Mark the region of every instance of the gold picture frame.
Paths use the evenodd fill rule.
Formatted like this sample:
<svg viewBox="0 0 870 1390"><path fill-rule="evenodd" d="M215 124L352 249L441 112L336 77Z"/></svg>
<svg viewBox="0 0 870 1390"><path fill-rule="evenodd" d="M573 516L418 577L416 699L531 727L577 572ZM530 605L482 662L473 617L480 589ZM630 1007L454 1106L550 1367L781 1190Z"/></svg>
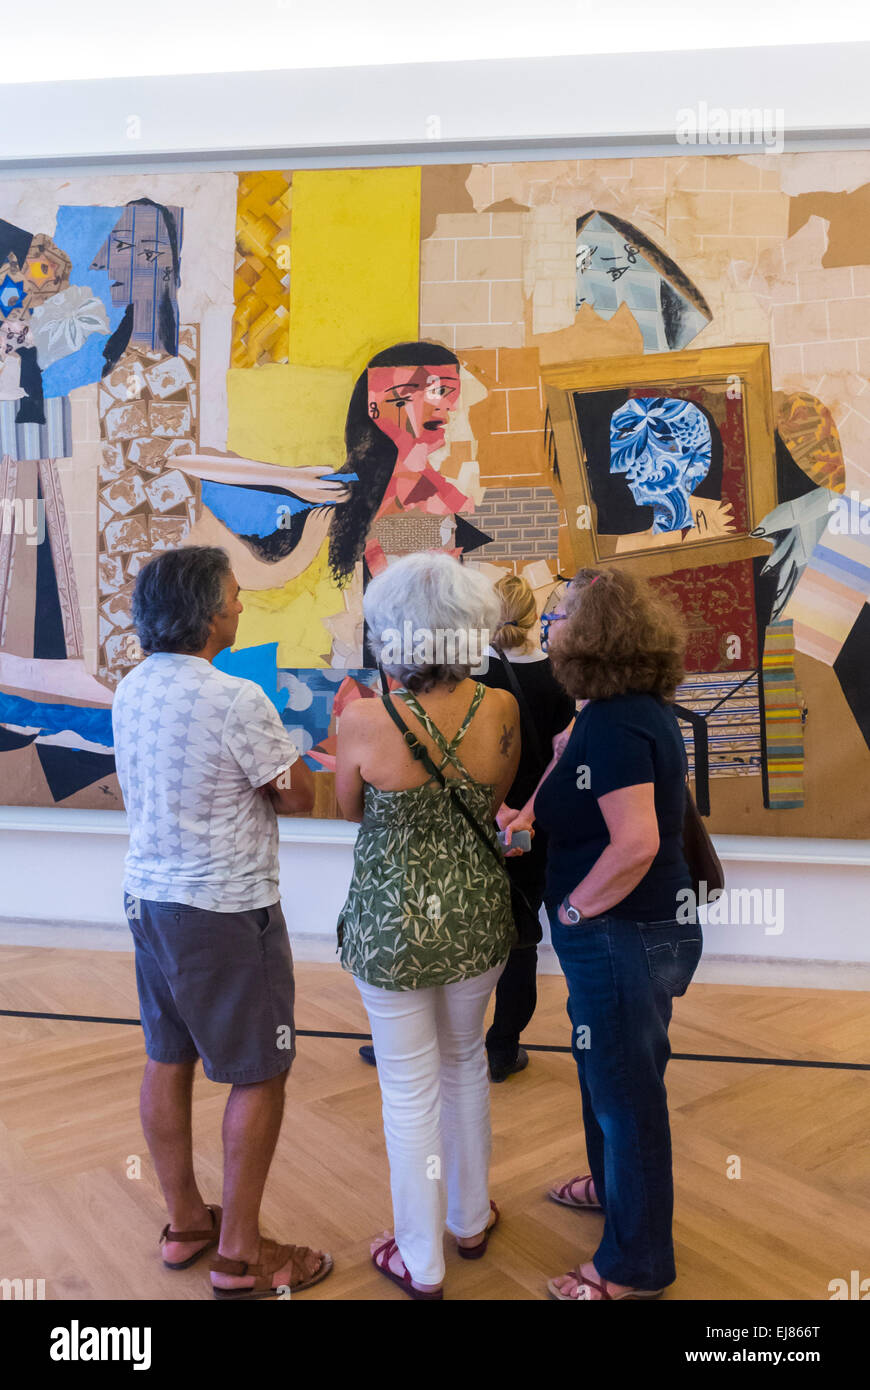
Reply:
<svg viewBox="0 0 870 1390"><path fill-rule="evenodd" d="M541 373L548 406L548 421L559 467L553 485L565 510L571 558L576 568L617 564L646 577L709 564L718 564L770 553L770 543L750 533L777 504L775 443L768 344L764 343L618 357L545 366ZM664 397L670 388L697 384L735 392L742 405L747 522L745 528L707 535L665 533L619 553L608 553L597 532L597 512L586 468L586 459L573 400L574 394L643 387L660 389Z"/></svg>

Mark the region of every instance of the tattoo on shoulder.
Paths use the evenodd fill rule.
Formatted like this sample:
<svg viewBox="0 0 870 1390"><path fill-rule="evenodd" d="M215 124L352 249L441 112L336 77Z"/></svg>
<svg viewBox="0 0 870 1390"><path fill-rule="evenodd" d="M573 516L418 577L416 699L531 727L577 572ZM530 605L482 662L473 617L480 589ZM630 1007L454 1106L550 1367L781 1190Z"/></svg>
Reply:
<svg viewBox="0 0 870 1390"><path fill-rule="evenodd" d="M508 756L511 749L516 730L512 727L509 729L507 725L503 725L501 734L499 740L499 745L500 751L504 756Z"/></svg>

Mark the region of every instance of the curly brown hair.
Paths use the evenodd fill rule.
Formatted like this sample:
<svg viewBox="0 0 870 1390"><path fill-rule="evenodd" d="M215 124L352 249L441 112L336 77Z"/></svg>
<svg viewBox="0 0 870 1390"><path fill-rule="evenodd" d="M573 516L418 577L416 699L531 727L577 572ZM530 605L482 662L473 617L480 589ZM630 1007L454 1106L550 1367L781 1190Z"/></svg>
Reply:
<svg viewBox="0 0 870 1390"><path fill-rule="evenodd" d="M566 618L560 625L558 645L550 653L552 667L560 683L574 698L605 699L629 692L651 693L671 700L684 675L685 623L679 611L647 583L620 569L580 569L571 581L565 595Z"/></svg>

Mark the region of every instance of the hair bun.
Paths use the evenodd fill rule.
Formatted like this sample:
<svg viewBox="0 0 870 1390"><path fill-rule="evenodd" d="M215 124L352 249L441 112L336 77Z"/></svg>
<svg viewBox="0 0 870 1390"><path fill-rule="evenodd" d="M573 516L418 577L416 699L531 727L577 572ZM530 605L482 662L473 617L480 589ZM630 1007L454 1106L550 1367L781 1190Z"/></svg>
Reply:
<svg viewBox="0 0 870 1390"><path fill-rule="evenodd" d="M512 649L522 645L527 639L529 629L521 626L516 622L508 621L499 625L493 639L493 645L498 649Z"/></svg>

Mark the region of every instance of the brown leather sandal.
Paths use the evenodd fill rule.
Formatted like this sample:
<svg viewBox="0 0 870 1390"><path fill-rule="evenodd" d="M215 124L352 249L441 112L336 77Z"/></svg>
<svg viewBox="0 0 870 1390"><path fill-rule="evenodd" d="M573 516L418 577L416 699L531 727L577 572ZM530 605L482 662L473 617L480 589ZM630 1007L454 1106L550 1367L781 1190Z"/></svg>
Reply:
<svg viewBox="0 0 870 1390"><path fill-rule="evenodd" d="M494 1215L494 1219L487 1227L479 1244L472 1247L457 1246L459 1256L467 1260L476 1260L481 1258L485 1255L490 1236L498 1225L500 1217L500 1212L495 1202L491 1200L490 1205L491 1211Z"/></svg>
<svg viewBox="0 0 870 1390"><path fill-rule="evenodd" d="M214 1298L221 1300L236 1300L263 1299L278 1296L279 1288L272 1285L272 1276L290 1261L302 1258L310 1252L310 1248L279 1244L275 1241L261 1237L258 1263L254 1264L228 1258L218 1254L211 1259L210 1272L242 1277L254 1275L254 1284L250 1287L226 1289L212 1285ZM318 1283L328 1275L333 1267L332 1255L323 1254L320 1266L313 1275L281 1287L288 1287L292 1295L307 1289Z"/></svg>
<svg viewBox="0 0 870 1390"><path fill-rule="evenodd" d="M556 1285L554 1280L549 1280L547 1285L550 1296L558 1301L597 1301L650 1300L660 1297L665 1290L661 1289L652 1291L633 1289L620 1293L612 1293L607 1280L602 1276L597 1280L583 1275L580 1268L568 1270L568 1276L576 1281L577 1287L574 1294L565 1293ZM587 1292L582 1292L591 1288L598 1291L601 1296L600 1300L590 1300Z"/></svg>
<svg viewBox="0 0 870 1390"><path fill-rule="evenodd" d="M400 1254L395 1238L391 1236L372 1253L371 1258L376 1270L401 1288L410 1298L420 1301L439 1301L444 1299L443 1288L428 1292L415 1288L410 1274L402 1261L402 1274L397 1274L389 1268L389 1261L396 1252Z"/></svg>
<svg viewBox="0 0 870 1390"><path fill-rule="evenodd" d="M585 1175L573 1178L564 1184L550 1190L547 1195L553 1201L578 1210L588 1210L599 1211L604 1210L596 1198L590 1198L590 1191L593 1185L592 1175ZM575 1185L583 1183L582 1197L576 1196L574 1192Z"/></svg>
<svg viewBox="0 0 870 1390"><path fill-rule="evenodd" d="M206 1207L212 1217L212 1226L210 1230L187 1231L171 1231L169 1222L162 1230L159 1239L161 1246L167 1241L178 1242L192 1242L203 1240L208 1242L200 1250L182 1262L172 1263L164 1259L163 1263L166 1268L177 1271L186 1269L195 1263L204 1254L218 1244L220 1236L222 1209L218 1205Z"/></svg>

